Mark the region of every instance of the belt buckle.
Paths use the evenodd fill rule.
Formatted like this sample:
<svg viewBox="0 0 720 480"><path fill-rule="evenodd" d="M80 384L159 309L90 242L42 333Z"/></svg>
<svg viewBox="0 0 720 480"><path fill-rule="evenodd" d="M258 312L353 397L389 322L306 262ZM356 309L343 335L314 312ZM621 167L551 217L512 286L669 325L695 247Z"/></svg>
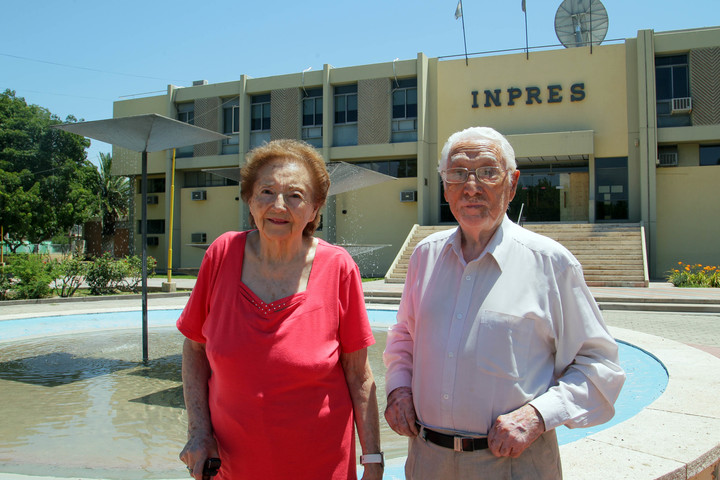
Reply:
<svg viewBox="0 0 720 480"><path fill-rule="evenodd" d="M468 437L459 437L455 436L454 439L454 450L458 452L473 451L472 438ZM466 440L468 442L468 446L467 450L464 446Z"/></svg>

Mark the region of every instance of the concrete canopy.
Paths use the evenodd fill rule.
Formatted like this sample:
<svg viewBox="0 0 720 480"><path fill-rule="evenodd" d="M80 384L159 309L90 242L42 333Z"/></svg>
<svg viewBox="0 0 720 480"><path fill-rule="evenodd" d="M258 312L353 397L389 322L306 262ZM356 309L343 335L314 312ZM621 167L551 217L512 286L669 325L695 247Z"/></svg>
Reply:
<svg viewBox="0 0 720 480"><path fill-rule="evenodd" d="M133 151L140 152L152 152L188 146L228 138L226 135L211 131L157 114L145 114L133 116L58 125L53 127L69 132L88 137Z"/></svg>
<svg viewBox="0 0 720 480"><path fill-rule="evenodd" d="M330 162L326 164L331 183L328 195L335 195L396 179L394 177L348 163L339 161L337 162ZM239 167L230 167L226 168L221 168L203 169L204 172L210 173L239 182L241 178Z"/></svg>

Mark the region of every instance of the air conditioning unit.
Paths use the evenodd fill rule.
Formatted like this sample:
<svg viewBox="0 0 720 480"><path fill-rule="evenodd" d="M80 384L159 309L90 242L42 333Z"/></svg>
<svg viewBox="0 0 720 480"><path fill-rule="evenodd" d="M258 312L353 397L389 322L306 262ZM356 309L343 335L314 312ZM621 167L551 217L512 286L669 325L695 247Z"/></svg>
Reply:
<svg viewBox="0 0 720 480"><path fill-rule="evenodd" d="M402 191L400 194L400 201L403 202L416 202L417 200L417 191L411 191L413 190L409 191Z"/></svg>
<svg viewBox="0 0 720 480"><path fill-rule="evenodd" d="M191 243L198 243L203 244L207 243L207 234L205 233L192 233L191 236Z"/></svg>
<svg viewBox="0 0 720 480"><path fill-rule="evenodd" d="M158 237L152 236L154 237L147 237L146 242L147 242L147 246L159 246L159 237Z"/></svg>
<svg viewBox="0 0 720 480"><path fill-rule="evenodd" d="M154 205L158 204L158 201L159 199L157 195L149 195L147 198L147 204L150 205Z"/></svg>
<svg viewBox="0 0 720 480"><path fill-rule="evenodd" d="M679 114L690 113L692 110L692 97L683 97L681 98L673 98L671 104L671 114Z"/></svg>
<svg viewBox="0 0 720 480"><path fill-rule="evenodd" d="M199 190L191 192L191 200L196 201L202 200L206 200L207 198L206 191L204 190Z"/></svg>
<svg viewBox="0 0 720 480"><path fill-rule="evenodd" d="M677 166L678 162L678 154L675 152L666 152L658 154L658 166L664 167Z"/></svg>

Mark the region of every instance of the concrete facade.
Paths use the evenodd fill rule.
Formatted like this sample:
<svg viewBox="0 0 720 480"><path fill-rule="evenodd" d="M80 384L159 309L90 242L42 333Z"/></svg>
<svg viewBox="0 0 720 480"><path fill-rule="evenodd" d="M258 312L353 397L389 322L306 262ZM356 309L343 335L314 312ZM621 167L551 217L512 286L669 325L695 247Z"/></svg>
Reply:
<svg viewBox="0 0 720 480"><path fill-rule="evenodd" d="M444 204L436 162L444 142L452 132L471 126L488 125L507 135L516 151L522 182L516 202L522 202L526 222L628 222L645 226L650 277L660 278L678 262L720 265L720 224L715 213L720 199L720 164L708 164L707 159L720 144L720 27L674 32L639 31L637 37L609 45L471 57L466 65L465 59L428 58L420 52L415 59L340 68L325 65L323 69L262 78L241 77L238 81L181 88L170 85L164 95L115 102L114 117L153 112L176 118L192 110L195 125L229 134L232 141L198 145L176 157L173 238L173 270L199 267L204 246L224 231L248 228L246 209L239 200L239 188L216 176L199 174L203 168L240 167L245 153L263 141L282 137L305 138L317 145L326 160L354 163L382 171L402 170L395 180L331 197L323 213L323 228L318 235L334 243L384 246L356 258L364 276L384 276L413 225L452 223ZM172 152L150 153L147 170L156 182L158 202L148 206L148 218L156 221L158 245L147 248L161 270L167 262ZM140 155L114 148L114 174L139 176ZM675 75L673 87L684 97L667 99L666 75ZM358 108L340 111L349 90ZM401 201L401 192L414 192L415 201ZM511 218L519 213L519 205L511 205ZM685 81L684 91L674 84Z"/></svg>

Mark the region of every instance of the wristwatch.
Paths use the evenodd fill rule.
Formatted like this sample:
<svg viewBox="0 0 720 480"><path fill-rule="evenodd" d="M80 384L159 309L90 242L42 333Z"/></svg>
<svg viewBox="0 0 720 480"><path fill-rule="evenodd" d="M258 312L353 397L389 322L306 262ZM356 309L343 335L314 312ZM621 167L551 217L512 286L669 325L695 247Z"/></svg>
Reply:
<svg viewBox="0 0 720 480"><path fill-rule="evenodd" d="M360 456L360 462L362 465L369 464L375 464L379 463L384 468L384 454L385 453L381 452L376 454L366 454Z"/></svg>

